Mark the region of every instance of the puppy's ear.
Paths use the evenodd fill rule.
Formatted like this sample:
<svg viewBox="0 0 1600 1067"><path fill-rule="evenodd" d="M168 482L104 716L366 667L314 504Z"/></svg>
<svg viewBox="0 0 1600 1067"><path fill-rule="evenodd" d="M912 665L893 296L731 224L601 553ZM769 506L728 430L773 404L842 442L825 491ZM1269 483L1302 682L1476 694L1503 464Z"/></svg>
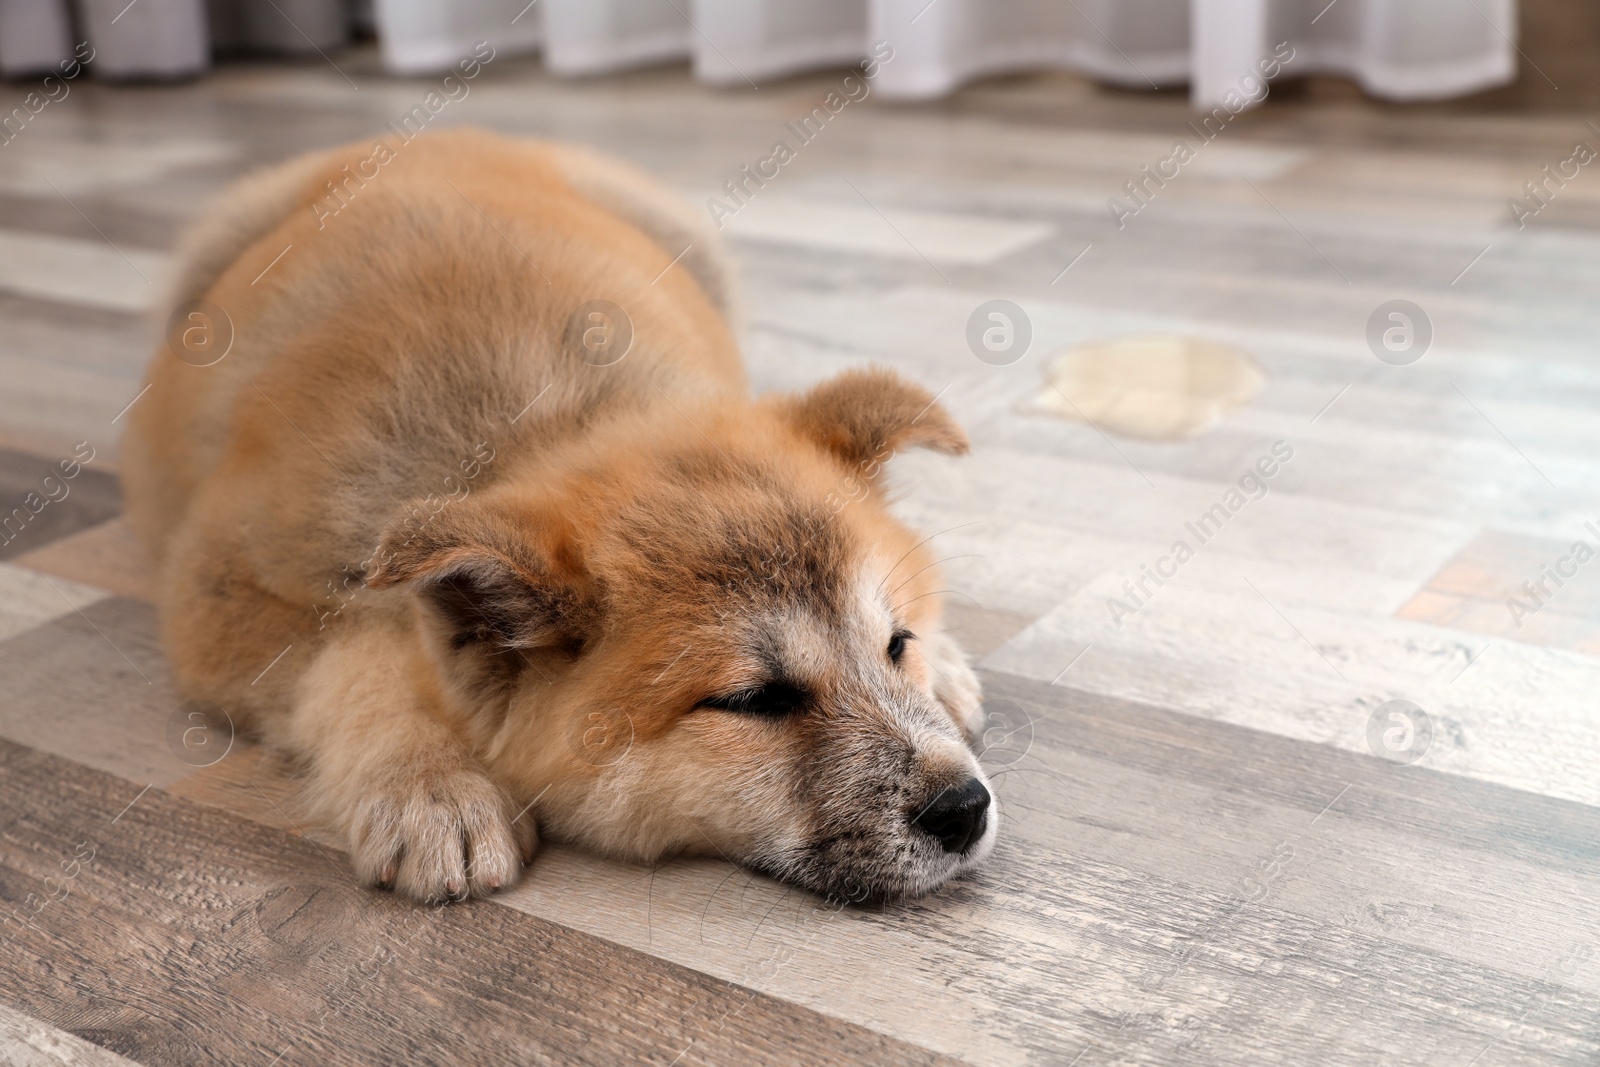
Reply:
<svg viewBox="0 0 1600 1067"><path fill-rule="evenodd" d="M881 369L849 370L797 397L787 398L781 402L793 425L854 469L866 468L907 447L924 447L948 454L964 454L968 449L968 438L930 392L890 371Z"/></svg>
<svg viewBox="0 0 1600 1067"><path fill-rule="evenodd" d="M551 646L582 647L596 615L586 576L551 525L534 516L467 501L451 501L429 518L419 521L414 512L389 527L369 568L368 585L378 589L409 582L454 652L469 649L490 653Z"/></svg>

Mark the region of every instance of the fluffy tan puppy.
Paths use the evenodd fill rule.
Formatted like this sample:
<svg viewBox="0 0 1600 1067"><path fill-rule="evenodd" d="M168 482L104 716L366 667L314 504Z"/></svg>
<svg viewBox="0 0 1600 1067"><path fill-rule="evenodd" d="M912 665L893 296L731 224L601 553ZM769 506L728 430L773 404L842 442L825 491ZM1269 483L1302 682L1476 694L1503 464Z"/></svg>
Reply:
<svg viewBox="0 0 1600 1067"><path fill-rule="evenodd" d="M483 894L514 882L541 834L644 861L679 853L717 854L814 890L861 899L924 892L983 859L997 832L985 778L967 743L976 728L978 685L961 652L942 631L930 550L885 509L879 471L894 450L916 445L959 454L967 439L928 392L885 371L848 372L801 395L751 398L727 318L731 279L712 231L642 175L582 150L467 131L425 135L398 147L365 143L297 160L237 184L203 218L185 242L167 342L149 367L150 393L133 409L123 470L130 518L158 561L163 641L184 696L217 706L302 762L313 813L344 836L360 877L426 901Z"/></svg>

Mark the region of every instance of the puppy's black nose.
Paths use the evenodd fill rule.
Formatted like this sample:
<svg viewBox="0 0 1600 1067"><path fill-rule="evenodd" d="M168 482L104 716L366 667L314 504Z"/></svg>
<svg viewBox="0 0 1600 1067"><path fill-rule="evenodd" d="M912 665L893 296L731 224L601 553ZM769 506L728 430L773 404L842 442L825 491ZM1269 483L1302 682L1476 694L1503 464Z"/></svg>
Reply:
<svg viewBox="0 0 1600 1067"><path fill-rule="evenodd" d="M975 776L959 787L948 787L933 798L913 820L915 825L939 840L945 851L953 853L963 852L975 842L981 839L986 828L987 814L991 799L989 791Z"/></svg>

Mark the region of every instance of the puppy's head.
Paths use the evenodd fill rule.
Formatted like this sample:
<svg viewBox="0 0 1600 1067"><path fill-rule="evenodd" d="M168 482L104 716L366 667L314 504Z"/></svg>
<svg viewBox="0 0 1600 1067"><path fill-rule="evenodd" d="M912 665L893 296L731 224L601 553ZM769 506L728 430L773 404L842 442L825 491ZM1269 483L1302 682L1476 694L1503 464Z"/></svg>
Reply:
<svg viewBox="0 0 1600 1067"><path fill-rule="evenodd" d="M413 591L442 677L493 771L535 805L542 832L641 860L684 851L719 855L815 890L857 900L921 893L979 862L992 849L997 823L987 784L953 710L940 704L941 673L965 670L938 629L938 582L927 545L887 513L881 467L897 449L915 446L962 453L966 437L928 393L885 372L854 372L797 397L676 404L586 436L584 444L453 506L421 533L386 546L376 584L407 583Z"/></svg>

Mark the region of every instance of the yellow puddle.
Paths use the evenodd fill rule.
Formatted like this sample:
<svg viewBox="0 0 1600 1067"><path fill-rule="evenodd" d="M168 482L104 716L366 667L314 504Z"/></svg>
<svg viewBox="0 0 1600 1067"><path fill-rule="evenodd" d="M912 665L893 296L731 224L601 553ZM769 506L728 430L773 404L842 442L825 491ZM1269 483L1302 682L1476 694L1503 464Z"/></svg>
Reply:
<svg viewBox="0 0 1600 1067"><path fill-rule="evenodd" d="M1046 384L1031 407L1089 423L1101 429L1141 439L1172 440L1190 437L1216 424L1230 410L1256 397L1266 378L1254 360L1243 352L1212 342L1175 335L1148 335L1095 343L1066 351L1054 359L1046 369Z"/></svg>

